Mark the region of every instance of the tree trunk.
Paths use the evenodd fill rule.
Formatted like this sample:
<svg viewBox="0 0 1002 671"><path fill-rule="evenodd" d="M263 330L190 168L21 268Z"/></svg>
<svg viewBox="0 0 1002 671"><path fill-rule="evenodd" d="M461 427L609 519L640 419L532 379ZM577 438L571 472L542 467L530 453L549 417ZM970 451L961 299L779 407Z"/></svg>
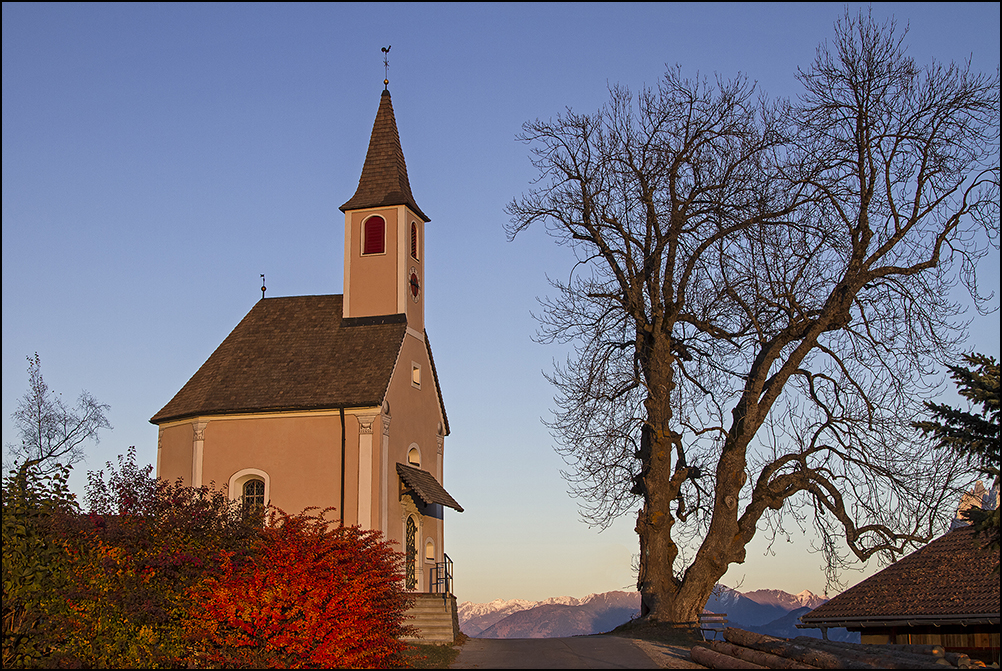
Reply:
<svg viewBox="0 0 1002 671"><path fill-rule="evenodd" d="M744 562L746 541L738 525L738 496L745 481L745 446L728 439L717 468L714 509L710 527L691 565L679 581L674 574L674 563L679 551L669 534L675 521L668 506L678 495L686 476L686 469L677 469L671 474L671 458L672 441L681 439L676 433L660 438L655 434L651 441L650 467L645 481L648 485L644 508L638 517L637 532L640 536L641 568L638 584L641 594L641 616L661 622L686 623L696 622L714 588L730 564Z"/></svg>
<svg viewBox="0 0 1002 671"><path fill-rule="evenodd" d="M682 458L681 435L671 430L672 410L669 397L674 386L674 359L669 338L642 331L637 337L641 343L641 362L649 392L645 402L647 421L642 430L640 451L642 491L645 505L639 513L636 528L640 541L640 568L637 587L641 593L641 616L662 622L695 624L716 582L723 574L690 579L691 568L682 581L674 574L675 564L679 551L671 535L675 520L671 507L688 475L688 469ZM680 458L676 461L672 460L676 453Z"/></svg>

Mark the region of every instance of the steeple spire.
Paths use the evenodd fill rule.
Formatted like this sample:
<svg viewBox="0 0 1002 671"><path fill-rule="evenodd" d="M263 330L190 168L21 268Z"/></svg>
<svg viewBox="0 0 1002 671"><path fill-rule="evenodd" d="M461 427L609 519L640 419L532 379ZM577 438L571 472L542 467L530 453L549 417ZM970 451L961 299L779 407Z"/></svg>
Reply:
<svg viewBox="0 0 1002 671"><path fill-rule="evenodd" d="M389 92L385 89L382 93L358 187L353 197L339 208L343 212L350 210L398 205L406 205L425 222L431 221L418 207L412 195Z"/></svg>

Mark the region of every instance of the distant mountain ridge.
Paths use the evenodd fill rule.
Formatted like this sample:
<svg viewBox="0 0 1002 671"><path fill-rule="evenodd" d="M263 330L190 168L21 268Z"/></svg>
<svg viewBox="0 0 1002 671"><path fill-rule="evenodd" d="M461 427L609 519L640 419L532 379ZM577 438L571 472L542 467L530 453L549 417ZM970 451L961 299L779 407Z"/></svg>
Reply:
<svg viewBox="0 0 1002 671"><path fill-rule="evenodd" d="M539 601L497 599L487 603L463 602L457 607L461 630L469 636L488 638L533 638L562 636L566 634L541 635L541 631L574 630L569 635L578 635L583 628L589 628L589 623L595 620L605 621L604 611L631 610L624 618L613 624L612 628L629 620L635 612L639 612L639 593L615 591L597 594L590 594L580 599L568 596L554 597ZM511 616L531 610L533 615L516 617L506 624L494 627ZM557 624L562 620L578 622L577 626ZM574 608L579 612L586 612L588 616L574 615Z"/></svg>
<svg viewBox="0 0 1002 671"><path fill-rule="evenodd" d="M762 605L776 605L791 610L806 607L812 610L825 603L829 599L814 594L807 589L795 595L791 595L785 591L761 589L745 593L742 595Z"/></svg>
<svg viewBox="0 0 1002 671"><path fill-rule="evenodd" d="M462 602L457 608L461 630L469 636L483 638L545 638L592 634L608 631L639 615L640 597L638 592L613 591L588 595L580 599L568 596L553 597L540 601L498 599L487 603ZM795 595L781 590L760 590L744 593L719 585L705 607L708 612L726 613L730 624L753 631L789 638L800 635L821 636L813 630L801 630L794 628L799 616L829 600L805 590ZM858 635L829 629L829 637L838 640L858 640Z"/></svg>

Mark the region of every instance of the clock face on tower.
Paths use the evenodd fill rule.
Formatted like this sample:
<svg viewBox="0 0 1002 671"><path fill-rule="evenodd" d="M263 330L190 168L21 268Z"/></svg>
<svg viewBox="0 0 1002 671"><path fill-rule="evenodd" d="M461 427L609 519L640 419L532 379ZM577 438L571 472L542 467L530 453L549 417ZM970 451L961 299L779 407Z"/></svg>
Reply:
<svg viewBox="0 0 1002 671"><path fill-rule="evenodd" d="M410 269L410 278L409 283L412 300L416 303L418 300L420 292L420 281L417 274L416 268L413 265Z"/></svg>

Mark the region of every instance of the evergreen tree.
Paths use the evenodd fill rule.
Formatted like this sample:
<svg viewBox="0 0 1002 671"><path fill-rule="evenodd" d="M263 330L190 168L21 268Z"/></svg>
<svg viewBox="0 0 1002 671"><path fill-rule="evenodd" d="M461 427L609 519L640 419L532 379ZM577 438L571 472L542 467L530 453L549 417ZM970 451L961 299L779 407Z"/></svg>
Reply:
<svg viewBox="0 0 1002 671"><path fill-rule="evenodd" d="M973 353L963 356L969 367L950 366L951 375L958 389L958 393L970 402L973 409L966 411L945 404L925 403L933 419L914 423L922 432L936 441L938 448L948 449L976 464L981 471L999 485L1000 443L1001 425L999 364L994 358ZM979 533L987 533L992 547L998 547L1000 518L998 506L992 511L973 507L962 513L963 518L971 522Z"/></svg>

